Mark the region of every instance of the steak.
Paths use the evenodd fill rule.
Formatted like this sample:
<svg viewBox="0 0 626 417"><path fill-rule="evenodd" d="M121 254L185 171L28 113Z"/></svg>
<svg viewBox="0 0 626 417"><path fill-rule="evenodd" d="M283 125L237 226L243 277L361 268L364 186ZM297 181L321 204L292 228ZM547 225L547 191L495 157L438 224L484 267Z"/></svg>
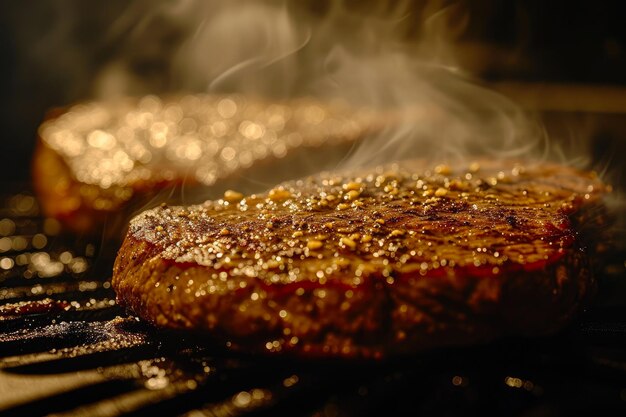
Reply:
<svg viewBox="0 0 626 417"><path fill-rule="evenodd" d="M233 349L311 356L376 358L444 346L483 343L502 336L535 336L558 331L586 303L595 286L588 252L577 232L584 217L589 224L607 189L594 174L551 163L482 162L456 168L447 166L429 167L419 160L358 172L328 173L282 184L264 194L246 196L229 190L222 199L188 207L162 205L135 216L115 263L112 283L120 304L157 326L209 334Z"/></svg>
<svg viewBox="0 0 626 417"><path fill-rule="evenodd" d="M68 228L79 233L95 234L104 222L109 221L109 230L119 231L132 211L143 206L157 194L183 184L187 187L199 186L205 187L246 174L257 179L264 168L277 175L276 160L305 151L310 159L310 149L323 147L325 153L330 148L340 155L343 148L347 151L352 144L372 130L378 129L390 119L386 115L353 108L339 102L322 102L306 98L281 102L274 102L237 96L190 95L182 97L159 98L154 96L105 102L83 103L53 114L42 124L33 164L34 184L45 214L59 220Z"/></svg>

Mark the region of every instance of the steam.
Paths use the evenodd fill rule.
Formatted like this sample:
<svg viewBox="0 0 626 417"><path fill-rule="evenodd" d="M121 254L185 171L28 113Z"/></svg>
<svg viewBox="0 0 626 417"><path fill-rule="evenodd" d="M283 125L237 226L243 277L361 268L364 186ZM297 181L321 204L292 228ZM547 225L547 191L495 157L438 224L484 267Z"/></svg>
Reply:
<svg viewBox="0 0 626 417"><path fill-rule="evenodd" d="M356 10L341 2L332 2L328 8L316 14L305 8L284 2L232 1L216 1L208 2L188 0L169 3L160 13L172 16L194 30L173 56L172 82L178 89L214 92L233 92L282 98L304 96L345 100L358 107L372 108L385 113L393 123L376 137L363 142L345 162L348 167L376 164L407 158L434 158L453 161L472 155L489 155L503 157L547 157L550 150L540 125L509 100L470 81L456 66L451 41L462 32L469 18L459 5L442 7L436 2L427 2L417 9L410 1L385 4L375 11ZM407 30L419 27L417 35L407 35ZM154 27L144 19L139 27ZM158 14L145 18L154 20Z"/></svg>
<svg viewBox="0 0 626 417"><path fill-rule="evenodd" d="M194 92L233 93L276 98L312 96L322 99L341 99L357 107L371 108L385 113L393 123L379 135L364 142L346 161L347 166L379 163L397 159L422 157L452 160L469 155L521 156L569 158L547 142L541 126L510 101L472 81L455 60L455 43L463 34L471 18L465 2L448 2L443 0L370 2L338 1L233 0L136 0L129 2L113 2L108 13L117 17L107 25L91 17L106 29L96 44L86 44L89 54L80 54L74 47L74 56L97 56L102 62L90 63L99 70L91 80L84 74L89 66L81 61L62 65L67 76L79 85L92 85L90 98L105 99L118 96L187 91ZM44 54L65 50L62 40L77 32L70 22L58 20L44 37L54 44L41 43L35 51L40 62L59 62ZM78 7L69 0L60 4L50 2L49 7L57 7L59 16ZM66 44L75 46L76 40L67 39ZM88 97L70 97L68 102Z"/></svg>
<svg viewBox="0 0 626 417"><path fill-rule="evenodd" d="M36 66L46 69L40 76L65 94L66 103L92 98L103 99L119 96L187 91L218 93L240 92L245 94L275 98L313 96L324 99L340 98L356 106L382 110L394 122L381 134L363 143L347 160L347 166L384 162L394 159L418 157L453 160L473 154L512 157L549 158L583 165L585 161L577 159L587 138L566 137L564 147L548 141L540 124L509 100L483 87L464 72L455 58L456 46L472 19L467 1L401 1L169 0L112 1L105 7L84 6L77 0L49 1L33 11L37 15L53 16L46 25L37 25L37 36L15 26L18 37L36 47L22 49ZM83 36L86 24L96 34ZM61 77L68 88L53 82ZM31 42L34 35L40 42Z"/></svg>

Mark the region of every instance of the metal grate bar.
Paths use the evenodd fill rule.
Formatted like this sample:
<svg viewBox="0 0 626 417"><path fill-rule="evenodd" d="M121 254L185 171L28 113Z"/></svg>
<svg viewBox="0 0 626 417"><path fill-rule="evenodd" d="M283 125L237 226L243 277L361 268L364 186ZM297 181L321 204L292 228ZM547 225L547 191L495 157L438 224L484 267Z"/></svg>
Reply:
<svg viewBox="0 0 626 417"><path fill-rule="evenodd" d="M0 319L0 325L6 333L18 331L21 329L32 329L62 322L71 322L75 321L86 322L109 320L123 314L123 309L115 305L113 300L105 299L97 300L95 304L90 304L86 306L82 305L78 308L72 309L70 303L66 310L58 312L55 310L38 314L32 314L25 316L11 316Z"/></svg>
<svg viewBox="0 0 626 417"><path fill-rule="evenodd" d="M65 392L37 399L24 404L11 407L0 411L0 416L43 416L65 411L70 407L79 406L85 404L90 404L103 399L109 398L116 395L127 392L137 387L137 382L131 379L126 380L110 380L92 384Z"/></svg>

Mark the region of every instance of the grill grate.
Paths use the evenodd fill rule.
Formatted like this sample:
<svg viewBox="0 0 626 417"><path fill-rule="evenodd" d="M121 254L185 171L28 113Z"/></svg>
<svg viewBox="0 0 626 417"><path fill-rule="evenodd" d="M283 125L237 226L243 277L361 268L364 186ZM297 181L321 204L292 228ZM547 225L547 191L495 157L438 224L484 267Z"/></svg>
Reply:
<svg viewBox="0 0 626 417"><path fill-rule="evenodd" d="M236 354L173 332L157 331L130 317L117 305L108 280L114 252L92 242L62 235L58 223L39 217L36 200L26 191L3 198L0 204L0 415L117 416L149 415L216 416L296 415L317 416L394 415L457 416L483 414L487 411L514 416L557 416L571 414L624 415L626 406L626 291L623 253L617 253L607 265L607 273L602 278L600 303L577 324L559 336L536 340L508 340L481 347L442 350L378 363L359 363L335 361L297 361L292 359L264 358Z"/></svg>

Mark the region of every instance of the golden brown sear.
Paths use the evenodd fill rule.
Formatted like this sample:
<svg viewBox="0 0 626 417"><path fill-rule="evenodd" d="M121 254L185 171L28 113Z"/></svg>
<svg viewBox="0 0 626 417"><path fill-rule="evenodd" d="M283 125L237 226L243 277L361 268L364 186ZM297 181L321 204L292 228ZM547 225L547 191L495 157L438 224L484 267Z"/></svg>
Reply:
<svg viewBox="0 0 626 417"><path fill-rule="evenodd" d="M114 267L113 285L120 304L157 326L194 331L212 335L236 350L290 353L299 356L376 357L413 352L428 348L485 342L506 335L539 335L559 330L582 306L595 287L587 252L577 233L581 220L599 206L606 188L594 174L551 163L483 162L456 167L443 166L431 167L415 161L363 171L323 174L278 186L264 194L247 196L228 190L222 199L188 207L158 207L144 212L133 220Z"/></svg>

